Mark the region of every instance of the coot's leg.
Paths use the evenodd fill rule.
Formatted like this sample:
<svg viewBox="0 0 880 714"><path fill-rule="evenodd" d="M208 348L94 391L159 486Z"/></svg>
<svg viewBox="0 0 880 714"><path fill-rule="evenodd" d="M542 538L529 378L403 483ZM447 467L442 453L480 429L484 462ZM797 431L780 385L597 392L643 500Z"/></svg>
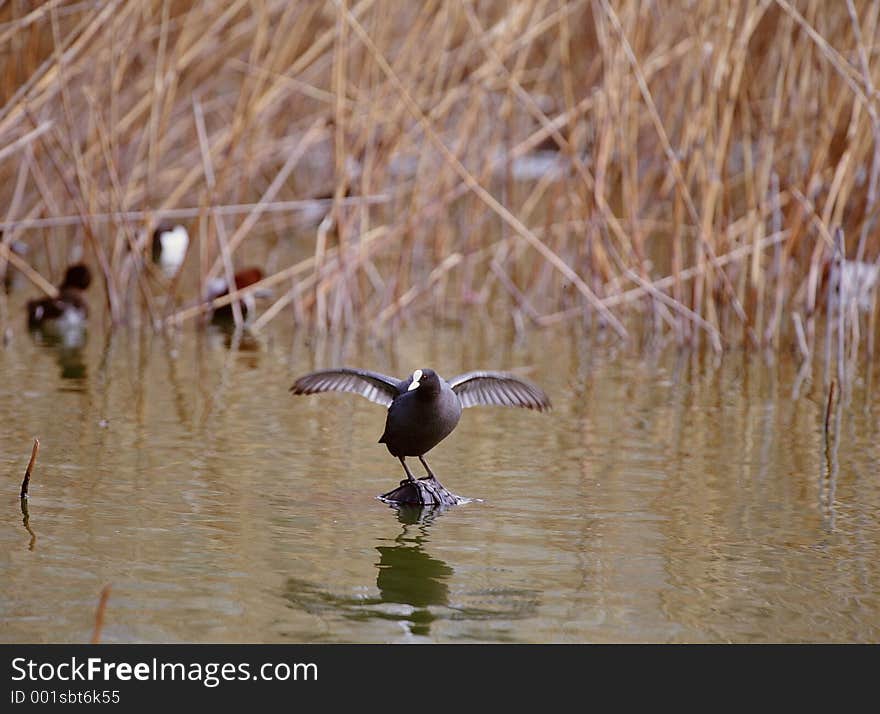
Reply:
<svg viewBox="0 0 880 714"><path fill-rule="evenodd" d="M424 458L421 455L418 457L421 462L425 468L427 472L429 477L436 480L436 478Z"/></svg>
<svg viewBox="0 0 880 714"><path fill-rule="evenodd" d="M410 482L415 482L415 479L412 474L405 462L405 458L402 456L398 456L399 459L405 471Z"/></svg>

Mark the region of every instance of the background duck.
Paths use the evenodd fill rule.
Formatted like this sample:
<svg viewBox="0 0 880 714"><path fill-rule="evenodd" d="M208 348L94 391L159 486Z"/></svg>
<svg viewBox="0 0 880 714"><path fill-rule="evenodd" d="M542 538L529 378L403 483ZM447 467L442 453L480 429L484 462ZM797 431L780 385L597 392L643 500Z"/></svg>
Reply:
<svg viewBox="0 0 880 714"><path fill-rule="evenodd" d="M255 266L251 266L234 273L235 290L240 290L263 280L264 276L263 270ZM256 298L272 296L269 290L255 290L242 297L239 301L242 313L242 318L246 320L254 315L256 310ZM225 278L218 277L210 281L206 293L206 300L210 302L218 298L229 294L229 286ZM216 308L212 315L212 322L219 323L229 323L234 320L232 304L230 303Z"/></svg>
<svg viewBox="0 0 880 714"><path fill-rule="evenodd" d="M166 223L162 223L154 230L151 247L153 261L158 264L165 275L170 278L174 276L183 264L189 244L189 236L185 227L179 224L173 225Z"/></svg>
<svg viewBox="0 0 880 714"><path fill-rule="evenodd" d="M56 325L60 327L77 327L85 324L88 314L88 308L83 293L89 286L91 282L91 271L85 264L80 263L70 266L67 270L63 280L59 286L59 293L57 297L48 297L27 301L28 326L32 328L42 328L51 325Z"/></svg>

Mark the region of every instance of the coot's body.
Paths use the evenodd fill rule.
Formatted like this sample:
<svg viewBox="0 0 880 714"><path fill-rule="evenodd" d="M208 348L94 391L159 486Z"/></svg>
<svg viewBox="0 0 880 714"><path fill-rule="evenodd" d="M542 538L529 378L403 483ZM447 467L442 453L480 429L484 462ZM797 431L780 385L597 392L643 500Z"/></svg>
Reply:
<svg viewBox="0 0 880 714"><path fill-rule="evenodd" d="M462 412L461 401L446 381L441 379L431 370L423 370L417 389L408 390L413 382L412 377L402 383L401 392L388 407L385 430L378 443L385 443L390 453L397 457L411 456L415 457L424 455L452 432L458 423Z"/></svg>

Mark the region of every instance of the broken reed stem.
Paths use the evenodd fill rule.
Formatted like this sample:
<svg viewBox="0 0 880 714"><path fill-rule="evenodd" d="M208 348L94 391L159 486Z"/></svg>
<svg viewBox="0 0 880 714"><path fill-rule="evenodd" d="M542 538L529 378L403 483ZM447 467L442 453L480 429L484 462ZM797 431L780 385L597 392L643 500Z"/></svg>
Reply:
<svg viewBox="0 0 880 714"><path fill-rule="evenodd" d="M94 627L91 639L91 644L99 644L104 622L106 608L112 586L108 584L101 590L99 602L96 610Z"/></svg>
<svg viewBox="0 0 880 714"><path fill-rule="evenodd" d="M32 471L34 465L36 460L39 448L39 440L35 437L31 455L24 475L24 478L21 485L20 495L20 499L24 499L28 498L28 489Z"/></svg>

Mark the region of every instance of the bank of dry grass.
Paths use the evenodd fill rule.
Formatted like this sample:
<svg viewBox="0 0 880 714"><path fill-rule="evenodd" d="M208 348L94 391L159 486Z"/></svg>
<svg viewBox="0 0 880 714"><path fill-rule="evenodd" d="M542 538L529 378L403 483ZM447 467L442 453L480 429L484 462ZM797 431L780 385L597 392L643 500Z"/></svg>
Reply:
<svg viewBox="0 0 880 714"><path fill-rule="evenodd" d="M55 280L78 243L103 278L108 313L116 323L149 317L156 325L195 319L206 307L193 302L209 278L233 271L252 240L290 240L295 256L264 280L276 293L253 327L282 318L333 330L359 324L382 330L429 308L450 319L464 311L528 328L586 319L624 338L646 327L686 343L794 348L806 361L822 349L824 334L815 321L827 309L837 227L847 260L874 265L879 249L876 227L880 140L876 84L878 3L861 0L770 0L667 2L628 0L538 0L517 3L458 0L411 3L381 0L295 2L48 2L26 11L16 2L1 10L0 48L5 57L0 78L0 209L4 244L21 239L32 248L24 260L3 251L40 289ZM147 261L150 230L162 217L181 221L192 234L198 286L165 281ZM850 352L874 347L872 308L844 326ZM526 161L539 155L551 162L527 178Z"/></svg>

